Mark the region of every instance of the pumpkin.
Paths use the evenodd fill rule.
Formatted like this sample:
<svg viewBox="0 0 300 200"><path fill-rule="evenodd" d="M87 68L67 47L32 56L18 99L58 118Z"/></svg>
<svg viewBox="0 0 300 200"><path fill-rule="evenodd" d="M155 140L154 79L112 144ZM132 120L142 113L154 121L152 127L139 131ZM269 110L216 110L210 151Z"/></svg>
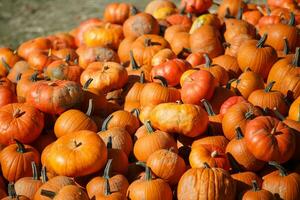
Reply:
<svg viewBox="0 0 300 200"><path fill-rule="evenodd" d="M31 162L40 163L39 154L36 149L28 145L25 145L21 143L17 140L15 140L16 144L12 144L6 147L1 151L0 156L1 169L2 169L3 176L6 180L11 181L16 181L21 178L24 177L32 176L31 163Z"/></svg>
<svg viewBox="0 0 300 200"><path fill-rule="evenodd" d="M217 82L221 85L226 85L229 79L228 75L225 69L222 67L216 64L213 64L211 59L208 54L205 53L204 56L205 60L205 64L199 66L200 69L203 70L209 71L214 77Z"/></svg>
<svg viewBox="0 0 300 200"><path fill-rule="evenodd" d="M264 166L264 162L257 159L254 156L248 149L246 145L246 141L239 127L238 127L234 130L236 130L236 137L229 142L226 148L226 154L230 154L230 157L236 161L241 169L247 171L257 171L261 170Z"/></svg>
<svg viewBox="0 0 300 200"><path fill-rule="evenodd" d="M57 59L56 57L52 55L52 51L50 48L49 50L39 51L35 51L29 54L28 60L27 60L30 67L31 68L38 71L43 71L49 64Z"/></svg>
<svg viewBox="0 0 300 200"><path fill-rule="evenodd" d="M299 104L300 100L300 97L298 97L291 105L289 111L288 119L289 119L299 122L300 120L300 104L299 106L300 102Z"/></svg>
<svg viewBox="0 0 300 200"><path fill-rule="evenodd" d="M126 20L129 17L133 15L137 14L137 10L133 5L126 3L118 3L114 2L116 3L110 3L105 7L103 17L104 15L104 21L114 24L123 24Z"/></svg>
<svg viewBox="0 0 300 200"><path fill-rule="evenodd" d="M230 165L226 156L224 149L216 145L203 144L199 144L196 146L192 147L189 157L189 162L192 168L199 168L203 167L204 163L207 163L209 166L214 167L222 168L223 169L228 170L230 169Z"/></svg>
<svg viewBox="0 0 300 200"><path fill-rule="evenodd" d="M177 58L176 57L176 56L174 52L170 49L168 48L164 48L166 49L163 49L159 51L152 57L151 64L152 66L156 66L161 64L169 60Z"/></svg>
<svg viewBox="0 0 300 200"><path fill-rule="evenodd" d="M19 74L17 78L19 78L18 79L16 87L17 98L19 103L22 103L26 101L26 97L27 95L30 91L31 86L37 82L38 81L42 79L42 75L38 72L28 71L23 74Z"/></svg>
<svg viewBox="0 0 300 200"><path fill-rule="evenodd" d="M288 173L286 169L277 163L275 162L270 162L268 163L277 168L277 170L268 174L264 177L264 181L262 185L262 189L270 191L275 197L283 199L289 199L294 200L299 199L300 195L299 193L300 181L300 177L298 173L294 172L292 172ZM284 188L286 189L281 189Z"/></svg>
<svg viewBox="0 0 300 200"><path fill-rule="evenodd" d="M291 129L287 127L287 126L277 119L269 116L260 116L250 121L247 125L245 131L245 138L247 147L252 154L258 159L264 161L276 161L280 163L283 163L287 161L292 157L295 150L295 136ZM252 147L255 146L255 148Z"/></svg>
<svg viewBox="0 0 300 200"><path fill-rule="evenodd" d="M101 129L110 129L115 127L124 128L125 128L128 133L132 135L133 134L134 134L139 127L140 125L138 118L138 111L139 110L135 109L131 111L133 112L123 111L125 110L119 110L114 112L107 117L103 123L102 127L104 127Z"/></svg>
<svg viewBox="0 0 300 200"><path fill-rule="evenodd" d="M192 18L192 17L189 13L187 14L184 13L185 8L183 8L179 10L179 13L172 14L166 17L166 20L169 24L174 25L180 25L188 27L191 27L193 23Z"/></svg>
<svg viewBox="0 0 300 200"><path fill-rule="evenodd" d="M14 104L9 104L0 108L0 119L1 124L0 129L1 134L0 135L0 144L7 145L14 142L14 138L20 141L20 142L28 144L34 141L40 134L44 126L44 116L42 112L32 106L27 104L17 103L12 103Z"/></svg>
<svg viewBox="0 0 300 200"><path fill-rule="evenodd" d="M173 25L171 26L170 26L165 30L164 37L170 44L171 42L172 41L176 39L175 37L174 39L175 34L178 33L183 32L188 33L189 29L188 27L180 25Z"/></svg>
<svg viewBox="0 0 300 200"><path fill-rule="evenodd" d="M149 156L147 160L146 165L151 168L152 172L154 173L156 177L158 177L162 179L171 185L174 185L178 183L180 178L185 171L186 170L186 166L184 160L170 148L171 149L161 149L156 151Z"/></svg>
<svg viewBox="0 0 300 200"><path fill-rule="evenodd" d="M64 175L73 177L78 176L82 176L90 174L96 172L104 167L105 163L107 159L107 150L104 143L100 137L94 132L86 130L80 130L82 131L73 132L72 134L68 134L61 137L53 143L48 150L44 165L48 166L56 173L60 175Z"/></svg>
<svg viewBox="0 0 300 200"><path fill-rule="evenodd" d="M13 103L17 101L17 97L15 93L15 85L8 79L4 77L2 78L0 78L0 107L1 107L8 104Z"/></svg>
<svg viewBox="0 0 300 200"><path fill-rule="evenodd" d="M117 53L113 50L109 48L105 47L88 47L84 45L82 46L80 46L76 51L79 57L79 66L85 69L90 63L97 62L119 62L119 58Z"/></svg>
<svg viewBox="0 0 300 200"><path fill-rule="evenodd" d="M149 120L150 115L152 110L155 106L156 105L146 105L148 106L143 106L145 107L141 108L139 116L139 120L144 124L147 120Z"/></svg>
<svg viewBox="0 0 300 200"><path fill-rule="evenodd" d="M123 65L126 66L130 63L130 55L128 51L128 49L131 49L131 46L136 39L138 37L127 37L125 38L120 42L119 47L117 53L120 60Z"/></svg>
<svg viewBox="0 0 300 200"><path fill-rule="evenodd" d="M211 105L207 100L203 99L202 102L208 114L209 119L208 130L211 135L217 135L222 134L222 115L219 115L215 114Z"/></svg>
<svg viewBox="0 0 300 200"><path fill-rule="evenodd" d="M300 87L299 82L300 84L300 79L299 74L289 74L289 75L282 79L280 84L281 86L279 90L284 96L289 97L286 99L290 100L294 100L297 99L300 95Z"/></svg>
<svg viewBox="0 0 300 200"><path fill-rule="evenodd" d="M160 8L166 7L171 8L176 8L176 5L172 2L168 0L154 0L150 2L146 5L145 10L145 12L151 14L151 15L157 10Z"/></svg>
<svg viewBox="0 0 300 200"><path fill-rule="evenodd" d="M88 196L82 188L78 186L74 185L68 185L63 187L57 192L55 192L48 190L41 189L41 196L55 200L63 199L76 200L89 200Z"/></svg>
<svg viewBox="0 0 300 200"><path fill-rule="evenodd" d="M244 102L241 102L236 104L229 108L227 112L223 115L222 124L223 131L226 138L230 140L231 140L236 137L235 136L235 128L239 126L241 129L243 134L244 133L245 133L246 126L249 122L252 119L258 116L262 115L262 114L261 110L253 106L252 104Z"/></svg>
<svg viewBox="0 0 300 200"><path fill-rule="evenodd" d="M232 38L232 42L231 40L229 44L228 42L223 43L223 45L225 49L225 55L229 55L235 57L237 57L237 55L239 51L239 49L244 42L250 40L254 38L250 37L249 36L249 35L244 34L242 35L238 35L234 38Z"/></svg>
<svg viewBox="0 0 300 200"><path fill-rule="evenodd" d="M105 189L104 194L98 194L95 196L95 200L104 200L109 199L118 200L122 200L123 198L123 196L121 192L112 192L110 188L109 180L107 179L105 179Z"/></svg>
<svg viewBox="0 0 300 200"><path fill-rule="evenodd" d="M67 80L77 82L81 81L80 80L80 76L82 72L83 71L81 67L77 65L71 65L68 63L62 60L58 60L49 64L45 70L45 75L51 79L52 80Z"/></svg>
<svg viewBox="0 0 300 200"><path fill-rule="evenodd" d="M81 74L80 81L83 85L88 79L92 78L93 82L90 84L88 88L93 88L104 92L108 92L113 90L122 88L126 83L128 79L127 71L119 64L115 62L94 62L90 64L89 65L84 72Z"/></svg>
<svg viewBox="0 0 300 200"><path fill-rule="evenodd" d="M59 59L71 62L72 64L76 64L76 63L78 60L78 56L75 49L69 48L61 48L63 49L53 50L52 51L52 55Z"/></svg>
<svg viewBox="0 0 300 200"><path fill-rule="evenodd" d="M186 59L186 61L190 63L192 67L195 67L202 64L205 64L205 60L204 53L200 52L194 52L196 53L191 53Z"/></svg>
<svg viewBox="0 0 300 200"><path fill-rule="evenodd" d="M45 174L42 174L43 178L43 180L40 180L39 177L36 164L33 162L31 163L32 167L32 177L24 177L15 182L15 188L16 192L18 195L22 195L27 197L32 200L36 192L43 183L47 181L47 178Z"/></svg>
<svg viewBox="0 0 300 200"><path fill-rule="evenodd" d="M151 169L147 166L145 168L145 172L146 174L144 179L137 180L130 184L130 185L127 191L127 198L133 200L147 199L152 200L171 200L172 198L172 192L170 187L166 182L161 179L157 178L158 179L152 179Z"/></svg>
<svg viewBox="0 0 300 200"><path fill-rule="evenodd" d="M175 88L171 87L168 87L168 84L164 77L158 76L157 76L152 79L158 79L162 82L160 84L158 83L146 83L140 95L140 102L141 108L145 107L146 106L157 105L163 103L171 102L175 102L180 99L180 91Z"/></svg>
<svg viewBox="0 0 300 200"><path fill-rule="evenodd" d="M14 187L14 183L9 183L8 186L8 196L0 199L3 200L28 200L31 198L25 197L27 196L17 194Z"/></svg>
<svg viewBox="0 0 300 200"><path fill-rule="evenodd" d="M289 46L289 48L293 51L295 50L298 38L298 33L297 29L295 25L295 16L293 12L291 14L290 20L288 24L283 24L281 23L270 25L267 28L259 30L261 35L268 33L268 37L266 41L266 44L271 46L275 49L281 52L284 48L284 38L287 38Z"/></svg>
<svg viewBox="0 0 300 200"><path fill-rule="evenodd" d="M194 140L191 147L193 148L197 148L197 146L208 145L214 145L219 147L223 151L225 151L226 147L227 146L229 141L223 136L222 135L218 135L216 136L212 136L204 137L200 139Z"/></svg>
<svg viewBox="0 0 300 200"><path fill-rule="evenodd" d="M259 41L255 40L251 40L247 41L244 42L239 49L237 56L238 63L240 67L243 71L248 67L255 72L261 74L264 79L267 79L268 74L272 66L277 60L277 55L276 51L273 47L264 45L268 36L269 35L265 34L264 35ZM259 58L263 58L264 59L259 59Z"/></svg>
<svg viewBox="0 0 300 200"><path fill-rule="evenodd" d="M195 72L196 72L200 69L198 68L194 68L187 70L181 75L180 80L180 86L182 87L185 81L189 76Z"/></svg>
<svg viewBox="0 0 300 200"><path fill-rule="evenodd" d="M117 192L122 194L123 198L126 194L127 189L129 185L129 184L125 176L120 174L116 174L112 177L110 171L111 169L112 159L109 159L104 170L103 175L104 176L99 176L95 177L89 181L86 187L87 192L89 197L91 198L94 196L98 196L99 194L103 194L105 191L106 180L108 180L110 187L111 191Z"/></svg>
<svg viewBox="0 0 300 200"><path fill-rule="evenodd" d="M128 84L129 88L131 85L129 84L134 84L135 81L140 79L141 72L142 74L142 71L144 75L144 79L148 81L151 81L151 74L152 66L150 65L143 65L139 66L134 58L134 56L132 50L130 50L130 63L129 67L126 68L129 77L127 78L129 79Z"/></svg>
<svg viewBox="0 0 300 200"><path fill-rule="evenodd" d="M272 193L267 190L261 189L258 184L256 180L253 180L252 183L252 190L249 190L243 194L242 200L246 200L259 199L270 200L274 200L275 198Z"/></svg>
<svg viewBox="0 0 300 200"><path fill-rule="evenodd" d="M185 10L190 13L200 14L206 11L210 8L212 4L212 0L182 0L181 2L181 6L186 8L185 9Z"/></svg>
<svg viewBox="0 0 300 200"><path fill-rule="evenodd" d="M211 198L220 200L225 198L226 199L231 200L235 199L236 193L236 183L231 177L229 173L224 170L220 168L210 168L206 162L203 167L190 169L184 173L180 180L178 184L177 193L178 200L188 200L197 199L202 200Z"/></svg>
<svg viewBox="0 0 300 200"><path fill-rule="evenodd" d="M7 77L11 82L16 83L18 82L18 77L19 75L29 71L33 71L30 67L28 63L28 62L22 60L15 63L15 64L11 70L10 70L8 75L7 76Z"/></svg>
<svg viewBox="0 0 300 200"><path fill-rule="evenodd" d="M169 16L177 12L177 9L170 7L161 7L159 8L152 13L152 15L155 19L159 20L159 23L161 26L161 22L160 20L164 20Z"/></svg>
<svg viewBox="0 0 300 200"><path fill-rule="evenodd" d="M87 29L83 34L83 40L85 44L89 47L105 46L111 48L115 50L117 50L119 45L123 38L123 30L121 25L106 23L106 24L98 26L93 26Z"/></svg>
<svg viewBox="0 0 300 200"><path fill-rule="evenodd" d="M256 10L250 10L245 12L244 11L242 18L242 19L246 21L250 24L254 26L258 25L259 21L263 15L262 14L260 11Z"/></svg>
<svg viewBox="0 0 300 200"><path fill-rule="evenodd" d="M61 80L54 81L41 81L36 84L31 85L29 94L27 94L26 101L35 107L44 112L52 114L60 114L66 110L72 107L76 106L82 101L83 93L81 88L79 84L71 81Z"/></svg>
<svg viewBox="0 0 300 200"><path fill-rule="evenodd" d="M157 35L149 34L145 34L139 37L132 43L131 48L132 51L135 59L139 66L140 65L151 65L151 61L154 55L159 51L165 48L168 48L169 46L168 42L162 37Z"/></svg>
<svg viewBox="0 0 300 200"><path fill-rule="evenodd" d="M228 55L220 55L222 56L215 57L212 62L213 62L213 64L220 66L226 70L229 76L229 78L235 78L239 76L242 73L240 69L236 58L232 56Z"/></svg>
<svg viewBox="0 0 300 200"><path fill-rule="evenodd" d="M95 122L91 119L91 116L93 108L93 101L94 100L90 99L90 104L88 109L86 113L81 112L80 110L72 109L69 110L61 114L57 119L54 126L54 132L57 138L67 134L82 130L89 130L95 132L97 132L97 126Z"/></svg>
<svg viewBox="0 0 300 200"><path fill-rule="evenodd" d="M268 26L270 25L277 24L281 23L282 19L280 16L275 15L271 15L271 12L270 15L268 15L262 16L258 22L258 25L257 26L260 31L265 30L269 28Z"/></svg>
<svg viewBox="0 0 300 200"><path fill-rule="evenodd" d="M191 52L190 47L190 35L188 32L182 31L178 31L180 32L175 32L172 38L173 39L168 40L168 41L170 45L172 50L178 57L183 58L187 57ZM180 40L178 39L179 37L180 39Z"/></svg>
<svg viewBox="0 0 300 200"><path fill-rule="evenodd" d="M131 16L124 22L123 27L123 32L125 37L137 37L141 36L145 34L158 34L159 32L159 25L157 20L151 15L147 13L138 13L138 14Z"/></svg>
<svg viewBox="0 0 300 200"><path fill-rule="evenodd" d="M248 101L243 98L244 97L238 96L233 96L229 98L225 101L223 103L221 106L220 110L220 114L223 115L226 113L227 113L228 109L234 105L241 102L246 102Z"/></svg>
<svg viewBox="0 0 300 200"><path fill-rule="evenodd" d="M219 17L219 18L223 19L225 17L232 16L236 16L238 13L240 8L245 8L246 6L246 4L241 0L223 0L219 7L218 8L217 13Z"/></svg>
<svg viewBox="0 0 300 200"><path fill-rule="evenodd" d="M220 34L218 30L214 27L210 25L204 25L199 28L194 32L190 35L190 46L193 53L196 52L204 52L208 53L211 58L218 57L216 56L222 55L224 50L220 40Z"/></svg>
<svg viewBox="0 0 300 200"><path fill-rule="evenodd" d="M40 200L49 200L49 198L45 196L42 195L41 192L43 190L51 191L52 193L56 193L60 191L63 187L70 185L75 185L75 184L74 180L68 177L64 176L57 176L53 178L52 178L42 185L35 194L33 199Z"/></svg>
<svg viewBox="0 0 300 200"><path fill-rule="evenodd" d="M192 27L191 28L189 32L190 34L195 33L193 32L202 26L205 25L209 25L213 26L218 29L220 29L221 25L220 19L219 19L217 15L209 13L206 13L201 15L193 21Z"/></svg>
<svg viewBox="0 0 300 200"><path fill-rule="evenodd" d="M185 103L196 104L200 104L201 99L205 99L209 100L213 97L214 91L217 85L217 82L214 77L209 71L204 70L200 70L198 71L193 73L186 78L182 86L181 97L183 102Z"/></svg>
<svg viewBox="0 0 300 200"><path fill-rule="evenodd" d="M49 50L52 46L52 44L50 40L46 38L42 37L37 37L39 38L32 39L25 42L21 44L18 48L17 52L19 56L26 60L28 59L30 54L35 51Z"/></svg>
<svg viewBox="0 0 300 200"><path fill-rule="evenodd" d="M231 84L232 87L236 93L242 96L246 99L248 99L248 98L253 91L264 88L264 81L261 75L248 69L240 75L237 80L234 80Z"/></svg>
<svg viewBox="0 0 300 200"><path fill-rule="evenodd" d="M153 79L156 76L161 76L165 78L169 86L175 86L179 84L181 75L187 70L192 67L190 65L190 64L184 60L178 59L172 59L152 68L151 74Z"/></svg>
<svg viewBox="0 0 300 200"><path fill-rule="evenodd" d="M15 52L8 48L3 47L1 48L0 49L0 77L3 77L7 75L11 69L20 59L20 58L17 54L17 52Z"/></svg>
<svg viewBox="0 0 300 200"><path fill-rule="evenodd" d="M202 134L206 131L208 124L208 116L204 109L198 106L190 104L170 103L163 103L156 106L151 112L150 116L150 120L154 128L170 133L176 133L184 135L190 137L194 137L198 136Z"/></svg>
<svg viewBox="0 0 300 200"><path fill-rule="evenodd" d="M272 88L275 82L273 81L269 83L264 90L257 90L251 93L249 97L248 96L248 101L254 105L255 106L261 107L263 109L267 108L268 109L273 109L275 106L278 110L278 111L284 115L286 115L288 112L288 106L285 101L284 96L278 91L273 91Z"/></svg>
<svg viewBox="0 0 300 200"><path fill-rule="evenodd" d="M155 131L152 126L150 121L146 121L145 124L146 129L142 137L138 138L134 145L133 152L137 160L146 162L149 156L156 151L160 149L168 149L172 147L173 147L175 152L177 152L177 146L175 141L172 136L168 133L163 131L157 130Z"/></svg>

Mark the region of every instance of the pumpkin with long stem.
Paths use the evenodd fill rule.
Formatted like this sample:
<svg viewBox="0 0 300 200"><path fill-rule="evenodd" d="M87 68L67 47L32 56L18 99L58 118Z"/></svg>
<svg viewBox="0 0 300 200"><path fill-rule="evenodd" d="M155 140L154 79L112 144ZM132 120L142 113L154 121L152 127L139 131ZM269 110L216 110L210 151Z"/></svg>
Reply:
<svg viewBox="0 0 300 200"><path fill-rule="evenodd" d="M300 187L300 176L298 173L294 172L288 172L284 167L273 161L272 161L268 164L277 168L277 170L268 174L264 177L264 181L262 185L262 189L270 191L274 196L278 198L285 199L295 200L300 198L300 193L299 195Z"/></svg>
<svg viewBox="0 0 300 200"><path fill-rule="evenodd" d="M130 184L130 185L127 191L127 198L134 200L146 199L153 200L171 200L172 198L172 192L170 187L166 182L161 179L157 178L158 179L152 179L152 173L150 168L146 165L145 168L145 178L143 179L137 180Z"/></svg>
<svg viewBox="0 0 300 200"><path fill-rule="evenodd" d="M125 176L120 174L116 174L112 177L111 174L110 170L111 170L112 159L109 159L104 170L103 176L97 176L90 180L86 187L87 192L89 197L92 198L93 196L97 196L103 194L105 191L105 184L106 180L108 180L110 187L111 191L118 192L122 193L123 198L126 194L127 189L129 185L129 184Z"/></svg>

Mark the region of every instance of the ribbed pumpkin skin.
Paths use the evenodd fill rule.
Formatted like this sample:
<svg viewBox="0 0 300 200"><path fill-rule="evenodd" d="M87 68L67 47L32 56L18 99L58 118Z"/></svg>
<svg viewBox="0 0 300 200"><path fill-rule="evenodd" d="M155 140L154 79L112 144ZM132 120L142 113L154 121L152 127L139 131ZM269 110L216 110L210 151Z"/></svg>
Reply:
<svg viewBox="0 0 300 200"><path fill-rule="evenodd" d="M229 173L219 168L193 168L195 169L190 169L184 173L179 182L177 192L178 200L205 200L209 199L220 200L234 200L236 195L236 184L234 180L230 177Z"/></svg>
<svg viewBox="0 0 300 200"><path fill-rule="evenodd" d="M289 119L296 121L300 121L300 97L298 97L292 104L290 107L288 118Z"/></svg>

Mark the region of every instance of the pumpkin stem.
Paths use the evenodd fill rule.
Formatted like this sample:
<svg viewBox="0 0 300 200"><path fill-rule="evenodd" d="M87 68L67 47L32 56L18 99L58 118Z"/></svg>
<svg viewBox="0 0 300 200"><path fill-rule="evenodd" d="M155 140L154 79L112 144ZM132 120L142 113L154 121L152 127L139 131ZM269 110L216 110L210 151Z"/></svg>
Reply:
<svg viewBox="0 0 300 200"><path fill-rule="evenodd" d="M152 179L152 177L151 168L146 165L145 166L145 175L146 173L145 180L147 181L151 181Z"/></svg>
<svg viewBox="0 0 300 200"><path fill-rule="evenodd" d="M243 13L244 9L241 7L240 7L237 14L236 19L241 20L242 18Z"/></svg>
<svg viewBox="0 0 300 200"><path fill-rule="evenodd" d="M25 114L25 111L22 112L18 107L14 112L13 115L14 118L18 118Z"/></svg>
<svg viewBox="0 0 300 200"><path fill-rule="evenodd" d="M205 168L206 168L210 169L211 168L207 162L205 162L203 163L204 167Z"/></svg>
<svg viewBox="0 0 300 200"><path fill-rule="evenodd" d="M85 90L87 90L90 84L92 83L93 79L94 78L90 78L84 83L83 88Z"/></svg>
<svg viewBox="0 0 300 200"><path fill-rule="evenodd" d="M110 171L112 163L112 159L109 159L107 162L107 163L104 170L103 176L105 179L109 179L110 177Z"/></svg>
<svg viewBox="0 0 300 200"><path fill-rule="evenodd" d="M56 195L56 193L52 191L42 189L40 194L43 196L45 196L51 199L53 199Z"/></svg>
<svg viewBox="0 0 300 200"><path fill-rule="evenodd" d="M168 151L171 152L175 153L175 148L173 146L169 148Z"/></svg>
<svg viewBox="0 0 300 200"><path fill-rule="evenodd" d="M278 118L282 121L286 120L285 119L285 117L280 113L276 107L274 107L273 110L277 118Z"/></svg>
<svg viewBox="0 0 300 200"><path fill-rule="evenodd" d="M203 55L205 59L205 67L211 67L212 65L212 61L208 54L206 53Z"/></svg>
<svg viewBox="0 0 300 200"><path fill-rule="evenodd" d="M242 133L242 131L240 127L236 127L235 130L236 134L236 138L239 140L243 138L244 137Z"/></svg>
<svg viewBox="0 0 300 200"><path fill-rule="evenodd" d="M177 100L176 103L180 105L184 103L183 102L182 100Z"/></svg>
<svg viewBox="0 0 300 200"><path fill-rule="evenodd" d="M269 92L271 91L275 83L275 81L271 81L266 87L264 90L264 91L268 93Z"/></svg>
<svg viewBox="0 0 300 200"><path fill-rule="evenodd" d="M8 185L8 197L9 195L10 199L14 199L17 198L17 195L15 190L14 183L10 182Z"/></svg>
<svg viewBox="0 0 300 200"><path fill-rule="evenodd" d="M245 117L248 121L250 119L254 119L255 117L254 113L252 112L254 111L249 110L251 111L248 111L245 115Z"/></svg>
<svg viewBox="0 0 300 200"><path fill-rule="evenodd" d="M214 158L218 156L219 154L216 150L211 153L211 157Z"/></svg>
<svg viewBox="0 0 300 200"><path fill-rule="evenodd" d="M206 99L202 99L201 101L203 104L209 116L215 116L216 115L213 110L211 105Z"/></svg>
<svg viewBox="0 0 300 200"><path fill-rule="evenodd" d="M288 40L285 36L284 41L284 47L283 51L284 55L288 55L290 51Z"/></svg>
<svg viewBox="0 0 300 200"><path fill-rule="evenodd" d="M146 128L148 133L150 134L154 132L154 130L151 124L150 120L148 120L145 122L145 126Z"/></svg>
<svg viewBox="0 0 300 200"><path fill-rule="evenodd" d="M133 70L139 70L140 68L137 63L134 57L133 52L134 51L130 50L130 58L131 66Z"/></svg>
<svg viewBox="0 0 300 200"><path fill-rule="evenodd" d="M227 42L223 42L222 45L225 49L228 48L232 47L231 46L231 44Z"/></svg>
<svg viewBox="0 0 300 200"><path fill-rule="evenodd" d="M256 47L259 48L263 48L264 45L266 40L267 40L268 35L269 34L265 33L264 34L258 42L257 41Z"/></svg>
<svg viewBox="0 0 300 200"><path fill-rule="evenodd" d="M227 152L226 154L231 167L232 167L232 170L237 173L241 172L241 170L240 166L233 156L232 155L231 153Z"/></svg>
<svg viewBox="0 0 300 200"><path fill-rule="evenodd" d="M135 163L136 165L146 168L146 163L141 161L139 161Z"/></svg>
<svg viewBox="0 0 300 200"><path fill-rule="evenodd" d="M225 11L225 16L223 17L229 19L230 18L234 18L231 14L230 9L227 7Z"/></svg>
<svg viewBox="0 0 300 200"><path fill-rule="evenodd" d="M136 15L138 13L138 9L134 6L132 5L130 8L130 16Z"/></svg>
<svg viewBox="0 0 300 200"><path fill-rule="evenodd" d="M24 144L23 144L19 141L16 139L13 140L16 142L17 146L17 152L21 153L25 153L26 152L26 148L25 148Z"/></svg>
<svg viewBox="0 0 300 200"><path fill-rule="evenodd" d="M295 26L295 15L292 11L290 14L290 19L288 25L291 26Z"/></svg>
<svg viewBox="0 0 300 200"><path fill-rule="evenodd" d="M145 82L145 76L144 71L141 71L140 78L140 83L144 84Z"/></svg>
<svg viewBox="0 0 300 200"><path fill-rule="evenodd" d="M107 146L106 144L107 148L108 149L112 149L112 136L109 136L108 139Z"/></svg>
<svg viewBox="0 0 300 200"><path fill-rule="evenodd" d="M38 71L35 71L30 78L31 81L34 82L38 81L38 73L39 75Z"/></svg>
<svg viewBox="0 0 300 200"><path fill-rule="evenodd" d="M229 90L231 89L231 84L236 81L237 81L237 85L238 84L238 80L240 79L232 79L230 80L226 83L226 84L225 88Z"/></svg>
<svg viewBox="0 0 300 200"><path fill-rule="evenodd" d="M105 196L107 196L111 195L111 191L109 181L109 179L105 178L105 194L104 192Z"/></svg>
<svg viewBox="0 0 300 200"><path fill-rule="evenodd" d="M187 15L188 19L192 20L192 15L189 11L186 15Z"/></svg>
<svg viewBox="0 0 300 200"><path fill-rule="evenodd" d="M184 15L186 8L186 3L184 3L184 6L180 8L179 13L180 15Z"/></svg>
<svg viewBox="0 0 300 200"><path fill-rule="evenodd" d="M161 82L161 85L165 87L168 87L168 83L166 79L162 76L157 75L156 77L155 75L153 79L158 80L162 81Z"/></svg>
<svg viewBox="0 0 300 200"><path fill-rule="evenodd" d="M105 131L109 129L107 127L109 122L113 117L113 115L109 115L103 122L101 129L101 131Z"/></svg>
<svg viewBox="0 0 300 200"><path fill-rule="evenodd" d="M41 177L42 183L44 183L48 181L47 172L46 168L44 165L41 170Z"/></svg>
<svg viewBox="0 0 300 200"><path fill-rule="evenodd" d="M135 108L131 111L131 115L132 114L138 118L140 113L139 109Z"/></svg>
<svg viewBox="0 0 300 200"><path fill-rule="evenodd" d="M300 47L297 47L295 53L294 58L292 64L295 66L299 67L300 65L299 61L300 61L299 57L300 53Z"/></svg>
<svg viewBox="0 0 300 200"><path fill-rule="evenodd" d="M66 61L64 62L69 62L71 60L71 56L72 55L68 54L67 55L64 60Z"/></svg>
<svg viewBox="0 0 300 200"><path fill-rule="evenodd" d="M256 180L252 180L252 190L255 191L260 191L260 189Z"/></svg>
<svg viewBox="0 0 300 200"><path fill-rule="evenodd" d="M77 148L82 145L82 142L77 143L76 139L75 141L74 139L74 144L76 148Z"/></svg>
<svg viewBox="0 0 300 200"><path fill-rule="evenodd" d="M287 176L288 174L287 170L285 168L275 161L271 161L267 163L272 166L273 166L279 170L280 177L281 176Z"/></svg>
<svg viewBox="0 0 300 200"><path fill-rule="evenodd" d="M75 64L73 65L78 65L78 58L77 58L75 59L74 59L73 63Z"/></svg>
<svg viewBox="0 0 300 200"><path fill-rule="evenodd" d="M19 73L16 77L16 81L18 82L21 78L22 77L22 73Z"/></svg>
<svg viewBox="0 0 300 200"><path fill-rule="evenodd" d="M39 180L39 175L37 169L37 167L34 161L31 162L31 163L33 175L33 180Z"/></svg>
<svg viewBox="0 0 300 200"><path fill-rule="evenodd" d="M151 46L151 42L152 43L150 38L145 38L144 43L145 46L147 47Z"/></svg>
<svg viewBox="0 0 300 200"><path fill-rule="evenodd" d="M11 68L4 58L2 58L2 64L6 70L7 71L9 72Z"/></svg>
<svg viewBox="0 0 300 200"><path fill-rule="evenodd" d="M93 99L89 99L88 110L87 108L86 115L90 117L92 115L93 107Z"/></svg>

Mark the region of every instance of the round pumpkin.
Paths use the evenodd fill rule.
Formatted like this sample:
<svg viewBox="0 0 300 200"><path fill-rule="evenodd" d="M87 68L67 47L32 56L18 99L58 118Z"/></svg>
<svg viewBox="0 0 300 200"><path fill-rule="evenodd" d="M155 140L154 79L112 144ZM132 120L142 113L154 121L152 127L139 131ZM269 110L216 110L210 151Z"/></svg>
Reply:
<svg viewBox="0 0 300 200"><path fill-rule="evenodd" d="M115 24L123 24L126 19L132 15L134 15L137 13L137 9L132 5L127 3L121 3L113 2L115 3L110 3L105 7L103 17L104 15L104 21L106 21Z"/></svg>

